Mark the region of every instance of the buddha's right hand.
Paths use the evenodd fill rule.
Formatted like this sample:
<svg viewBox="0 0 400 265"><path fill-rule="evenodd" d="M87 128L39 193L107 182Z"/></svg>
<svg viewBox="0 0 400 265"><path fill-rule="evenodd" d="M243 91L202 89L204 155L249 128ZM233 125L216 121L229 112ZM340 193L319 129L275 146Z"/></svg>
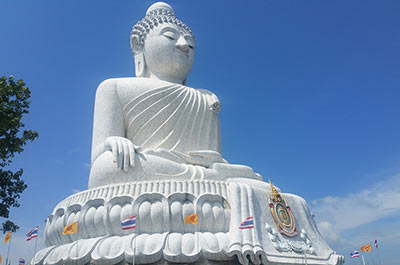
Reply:
<svg viewBox="0 0 400 265"><path fill-rule="evenodd" d="M127 172L129 168L129 166L134 167L135 165L135 148L132 142L128 139L123 137L112 136L105 139L104 143L105 149L112 152L113 158L113 163L117 163L117 167Z"/></svg>

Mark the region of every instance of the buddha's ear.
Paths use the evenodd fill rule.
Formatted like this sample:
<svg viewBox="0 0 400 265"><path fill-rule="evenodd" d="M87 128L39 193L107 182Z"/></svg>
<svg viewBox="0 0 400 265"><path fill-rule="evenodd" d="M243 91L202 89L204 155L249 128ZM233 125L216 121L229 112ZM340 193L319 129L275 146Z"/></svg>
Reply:
<svg viewBox="0 0 400 265"><path fill-rule="evenodd" d="M135 65L135 73L136 77L144 77L145 75L146 69L146 65L144 56L143 52L138 54L137 53L134 57Z"/></svg>
<svg viewBox="0 0 400 265"><path fill-rule="evenodd" d="M135 55L143 52L143 45L141 44L139 39L138 36L134 35L135 36L131 36L130 40L130 44L132 52Z"/></svg>
<svg viewBox="0 0 400 265"><path fill-rule="evenodd" d="M137 77L142 77L145 75L146 69L146 65L144 56L143 51L143 46L140 42L137 36L132 36L130 42L131 48L134 55L135 67L135 73Z"/></svg>

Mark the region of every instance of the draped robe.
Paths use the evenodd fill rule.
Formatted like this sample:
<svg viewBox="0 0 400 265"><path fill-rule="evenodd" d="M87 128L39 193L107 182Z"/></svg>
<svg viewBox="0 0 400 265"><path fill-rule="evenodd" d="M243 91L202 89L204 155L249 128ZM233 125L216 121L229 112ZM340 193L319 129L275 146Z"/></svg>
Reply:
<svg viewBox="0 0 400 265"><path fill-rule="evenodd" d="M126 137L135 144L145 149L151 149L155 150L159 148L176 151L185 154L191 151L202 150L211 150L220 152L220 144L218 110L212 108L213 104L219 104L217 97L209 91L203 90L198 90L178 84L167 84L144 92L123 105L123 110L126 127Z"/></svg>
<svg viewBox="0 0 400 265"><path fill-rule="evenodd" d="M220 129L218 115L220 104L218 98L209 90L195 89L182 85L146 78L123 78L107 80L100 85L96 95L94 126L93 131L92 165L89 183L90 188L103 185L131 181L169 178L182 179L223 179L233 177L247 177L261 179L259 175L254 174L251 168L246 166L229 164L221 157L221 148ZM116 164L112 162L112 156L110 151L96 151L104 147L104 140L110 136L118 136L127 138L138 148L134 167L125 172L117 168Z"/></svg>

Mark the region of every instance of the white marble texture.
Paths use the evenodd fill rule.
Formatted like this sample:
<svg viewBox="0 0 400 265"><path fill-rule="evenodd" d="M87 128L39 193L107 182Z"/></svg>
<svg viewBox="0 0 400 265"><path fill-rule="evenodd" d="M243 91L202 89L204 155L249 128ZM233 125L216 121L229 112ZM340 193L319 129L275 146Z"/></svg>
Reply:
<svg viewBox="0 0 400 265"><path fill-rule="evenodd" d="M186 181L151 181L110 185L82 192L72 196L59 203L47 221L45 235L47 248L38 252L33 260L34 264L60 264L72 262L83 264L88 260L96 264L106 264L131 261L135 255L136 264L148 264L163 260L171 262L192 263L202 258L213 261L228 261L237 260L242 264L269 264L274 263L303 264L303 249L307 252L308 264L342 264L342 258L333 252L321 237L305 201L296 195L284 194L296 217L297 227L301 233L293 238L288 238L277 233L273 218L270 213L267 199L265 195L269 188L265 182L253 180L245 184L242 178L226 181L210 181L206 180ZM138 216L136 229L124 231L120 226L121 220L133 215ZM62 236L63 226L75 221L79 222L79 234ZM239 224L249 216L255 217L255 229L239 230ZM183 224L184 217L197 212L200 220L198 226Z"/></svg>
<svg viewBox="0 0 400 265"><path fill-rule="evenodd" d="M135 62L136 77L109 79L101 83L96 92L92 146L92 164L89 179L89 189L69 197L59 203L47 220L45 231L46 248L37 252L31 263L36 265L87 264L116 264L135 260L135 264L153 264L159 262L217 264L304 264L307 256L307 264L334 265L343 264L344 259L330 248L322 238L305 201L300 197L289 194L283 194L296 220L297 236L288 237L278 233L275 222L270 210L266 192L271 192L269 185L248 166L230 164L223 158L218 115L222 107L217 96L208 90L191 88L185 84L194 60L195 42L191 30L175 17L173 9L167 4L159 2L152 5L148 10L145 17L133 27L130 39ZM121 221L130 216L137 216L137 228L130 230L121 230ZM61 235L65 226L78 221L78 234ZM239 229L240 224L248 217L254 217L254 229ZM199 225L184 224L184 217L198 213Z"/></svg>

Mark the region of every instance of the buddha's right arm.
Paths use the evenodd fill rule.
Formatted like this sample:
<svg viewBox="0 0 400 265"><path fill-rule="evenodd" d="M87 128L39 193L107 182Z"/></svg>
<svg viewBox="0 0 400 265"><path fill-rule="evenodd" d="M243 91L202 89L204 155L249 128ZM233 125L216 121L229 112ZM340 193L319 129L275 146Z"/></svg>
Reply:
<svg viewBox="0 0 400 265"><path fill-rule="evenodd" d="M91 160L92 164L103 152L110 150L109 146L106 142L107 138L112 137L118 137L125 138L125 132L122 108L117 91L117 79L109 79L102 82L99 86L96 93L93 128L92 149Z"/></svg>

